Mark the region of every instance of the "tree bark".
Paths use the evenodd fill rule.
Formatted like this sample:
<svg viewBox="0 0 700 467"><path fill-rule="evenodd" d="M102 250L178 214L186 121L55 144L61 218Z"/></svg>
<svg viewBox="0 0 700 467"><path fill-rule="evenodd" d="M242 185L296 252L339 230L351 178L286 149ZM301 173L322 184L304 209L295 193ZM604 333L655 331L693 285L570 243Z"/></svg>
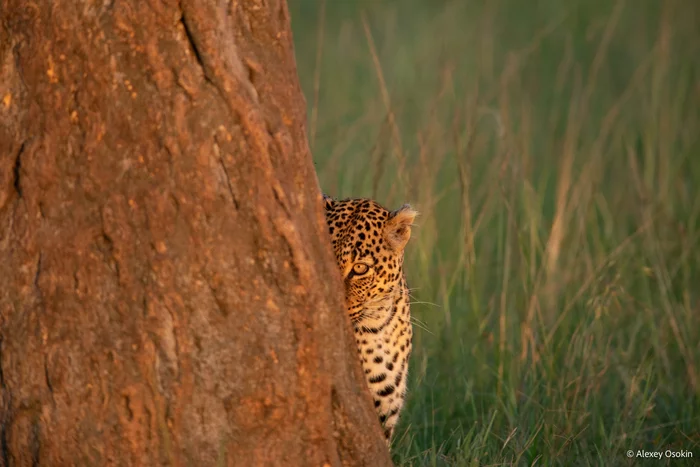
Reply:
<svg viewBox="0 0 700 467"><path fill-rule="evenodd" d="M330 250L318 185L306 141L305 104L298 84L287 8L284 0L214 1L130 0L101 2L0 0L0 466L49 465L387 465L391 463L360 371L342 303L342 288Z"/></svg>

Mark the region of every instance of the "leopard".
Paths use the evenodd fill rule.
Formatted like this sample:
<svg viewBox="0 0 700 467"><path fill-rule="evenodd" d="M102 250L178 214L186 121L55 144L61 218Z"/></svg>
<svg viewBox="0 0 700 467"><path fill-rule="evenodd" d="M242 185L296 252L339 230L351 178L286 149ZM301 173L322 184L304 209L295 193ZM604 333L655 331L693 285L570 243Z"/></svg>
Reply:
<svg viewBox="0 0 700 467"><path fill-rule="evenodd" d="M408 367L413 343L409 290L403 269L405 248L411 236L411 228L418 213L408 203L394 211L389 211L377 202L367 198L352 198L337 200L323 194L326 219L336 260L344 285L346 310L351 323L361 364L367 385L371 394L387 446L391 446L392 438L406 399Z"/></svg>

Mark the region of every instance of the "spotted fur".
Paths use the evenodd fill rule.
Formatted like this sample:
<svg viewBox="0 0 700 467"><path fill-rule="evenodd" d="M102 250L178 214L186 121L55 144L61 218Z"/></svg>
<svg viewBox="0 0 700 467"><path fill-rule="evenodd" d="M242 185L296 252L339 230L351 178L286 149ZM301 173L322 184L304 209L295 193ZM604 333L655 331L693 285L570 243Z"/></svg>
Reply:
<svg viewBox="0 0 700 467"><path fill-rule="evenodd" d="M409 294L403 271L404 249L411 235L411 226L417 213L408 204L392 213L371 199L349 199L338 201L324 195L326 217L338 266L344 280L346 305L353 327L359 354L365 375L387 442L389 444L405 401L408 366L412 345Z"/></svg>

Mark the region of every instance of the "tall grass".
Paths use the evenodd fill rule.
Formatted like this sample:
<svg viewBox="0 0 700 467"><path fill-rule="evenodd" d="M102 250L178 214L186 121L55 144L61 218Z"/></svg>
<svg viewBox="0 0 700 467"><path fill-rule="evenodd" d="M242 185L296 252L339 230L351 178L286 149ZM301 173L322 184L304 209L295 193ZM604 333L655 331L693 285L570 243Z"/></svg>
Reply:
<svg viewBox="0 0 700 467"><path fill-rule="evenodd" d="M466 1L408 0L378 1L290 0L300 78L309 104L310 141L322 188L333 196L373 197L391 209L409 201L422 212L406 255L416 324L409 399L392 449L397 465L637 465L643 460L626 457L626 450L692 451L694 459L651 461L656 465L695 465L700 462L700 172L700 6L691 1Z"/></svg>

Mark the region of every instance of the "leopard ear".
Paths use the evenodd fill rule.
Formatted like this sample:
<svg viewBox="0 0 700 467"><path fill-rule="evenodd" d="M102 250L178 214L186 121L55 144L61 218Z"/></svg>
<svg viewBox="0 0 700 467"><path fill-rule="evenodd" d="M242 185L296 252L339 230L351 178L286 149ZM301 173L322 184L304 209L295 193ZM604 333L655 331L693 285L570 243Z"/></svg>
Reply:
<svg viewBox="0 0 700 467"><path fill-rule="evenodd" d="M415 218L418 213L407 204L399 209L391 213L384 227L384 237L390 248L397 252L402 251L409 240L411 235L411 227Z"/></svg>
<svg viewBox="0 0 700 467"><path fill-rule="evenodd" d="M324 208L326 211L331 210L334 208L336 201L324 193L322 193L323 200L324 204Z"/></svg>

